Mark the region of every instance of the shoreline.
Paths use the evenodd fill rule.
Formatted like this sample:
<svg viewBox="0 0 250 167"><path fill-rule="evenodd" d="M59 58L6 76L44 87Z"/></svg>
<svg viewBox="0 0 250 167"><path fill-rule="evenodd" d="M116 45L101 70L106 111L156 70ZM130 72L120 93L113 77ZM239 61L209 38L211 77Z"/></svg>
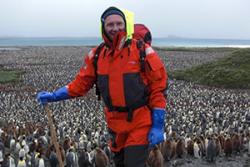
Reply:
<svg viewBox="0 0 250 167"><path fill-rule="evenodd" d="M41 46L45 46L43 47L52 46L89 46L98 45L102 43L102 39L97 37L13 37L1 38L0 36L0 47L16 47ZM227 47L240 48L250 48L250 39L214 39L182 38L159 38L154 37L152 41L152 46L155 47L185 47L189 48L198 47L207 47L211 48L224 47L229 48Z"/></svg>
<svg viewBox="0 0 250 167"><path fill-rule="evenodd" d="M207 49L207 51L217 49L245 49L250 48L250 45L245 46L243 45L237 45L219 46L202 46L204 45L199 46L195 45L191 46L156 46L152 45L153 48L158 49L166 49L167 52L167 49L175 49L177 52L179 48L182 52L183 49L191 49L189 50L196 49ZM23 48L37 48L41 47L46 48L58 48L63 47L61 48L76 47L83 47L90 48L98 46L99 45L5 45L0 45L0 51L5 50L19 50Z"/></svg>

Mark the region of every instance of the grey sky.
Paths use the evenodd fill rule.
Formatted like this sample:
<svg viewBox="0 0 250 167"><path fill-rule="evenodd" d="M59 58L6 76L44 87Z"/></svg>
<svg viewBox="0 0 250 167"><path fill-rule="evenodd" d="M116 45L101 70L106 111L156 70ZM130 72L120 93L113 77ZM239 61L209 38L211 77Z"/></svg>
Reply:
<svg viewBox="0 0 250 167"><path fill-rule="evenodd" d="M70 37L100 36L100 26L99 17L106 8L110 6L116 6L124 8L134 12L136 22L146 24L151 30L154 37L166 37L172 35L184 37L201 38L223 38L246 39L250 39L250 0L143 0L87 0L0 0L0 36L45 37L51 36Z"/></svg>

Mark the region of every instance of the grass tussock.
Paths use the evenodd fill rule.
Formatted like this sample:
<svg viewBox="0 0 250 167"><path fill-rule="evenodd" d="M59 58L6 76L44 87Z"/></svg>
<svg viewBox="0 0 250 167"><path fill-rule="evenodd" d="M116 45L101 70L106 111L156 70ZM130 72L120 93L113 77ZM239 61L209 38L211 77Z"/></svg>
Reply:
<svg viewBox="0 0 250 167"><path fill-rule="evenodd" d="M172 51L193 52L230 52L236 50L237 50L237 48L225 47L213 47L215 48L207 47L208 48L204 47L158 47L154 46L153 48L159 51Z"/></svg>
<svg viewBox="0 0 250 167"><path fill-rule="evenodd" d="M20 81L21 76L23 73L22 71L14 70L8 70L1 68L0 69L0 84L11 83L15 83L19 81Z"/></svg>
<svg viewBox="0 0 250 167"><path fill-rule="evenodd" d="M197 66L191 68L186 70L182 70L174 71L170 76L180 80L186 80L194 82L200 84L211 86L227 88L244 89L250 89L250 49L240 49L231 53L231 54L224 58L216 61Z"/></svg>

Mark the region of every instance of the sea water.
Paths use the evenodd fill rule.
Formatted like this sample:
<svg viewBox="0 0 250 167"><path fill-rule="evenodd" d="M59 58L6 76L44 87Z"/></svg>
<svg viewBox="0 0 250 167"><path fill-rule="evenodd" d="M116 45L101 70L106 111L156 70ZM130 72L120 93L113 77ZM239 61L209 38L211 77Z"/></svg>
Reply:
<svg viewBox="0 0 250 167"><path fill-rule="evenodd" d="M100 44L102 42L101 38L90 37L82 38L63 38L65 37L57 38L17 38L11 37L13 38L0 38L0 45L1 47L12 46L91 46ZM180 38L154 38L152 44L153 46L166 47L238 47L245 48L250 47L250 40L246 40L226 39L202 39Z"/></svg>

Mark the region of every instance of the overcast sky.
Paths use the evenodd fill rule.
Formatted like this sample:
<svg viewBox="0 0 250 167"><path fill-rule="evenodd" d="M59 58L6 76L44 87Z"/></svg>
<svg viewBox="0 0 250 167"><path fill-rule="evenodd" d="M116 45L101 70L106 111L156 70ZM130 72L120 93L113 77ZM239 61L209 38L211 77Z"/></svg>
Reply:
<svg viewBox="0 0 250 167"><path fill-rule="evenodd" d="M220 38L243 39L250 39L250 0L0 0L0 37L16 36L27 37L100 37L100 16L105 9L110 6L115 6L127 9L135 13L135 21L139 23L144 23L150 28L154 37L166 37L170 35L194 38Z"/></svg>

